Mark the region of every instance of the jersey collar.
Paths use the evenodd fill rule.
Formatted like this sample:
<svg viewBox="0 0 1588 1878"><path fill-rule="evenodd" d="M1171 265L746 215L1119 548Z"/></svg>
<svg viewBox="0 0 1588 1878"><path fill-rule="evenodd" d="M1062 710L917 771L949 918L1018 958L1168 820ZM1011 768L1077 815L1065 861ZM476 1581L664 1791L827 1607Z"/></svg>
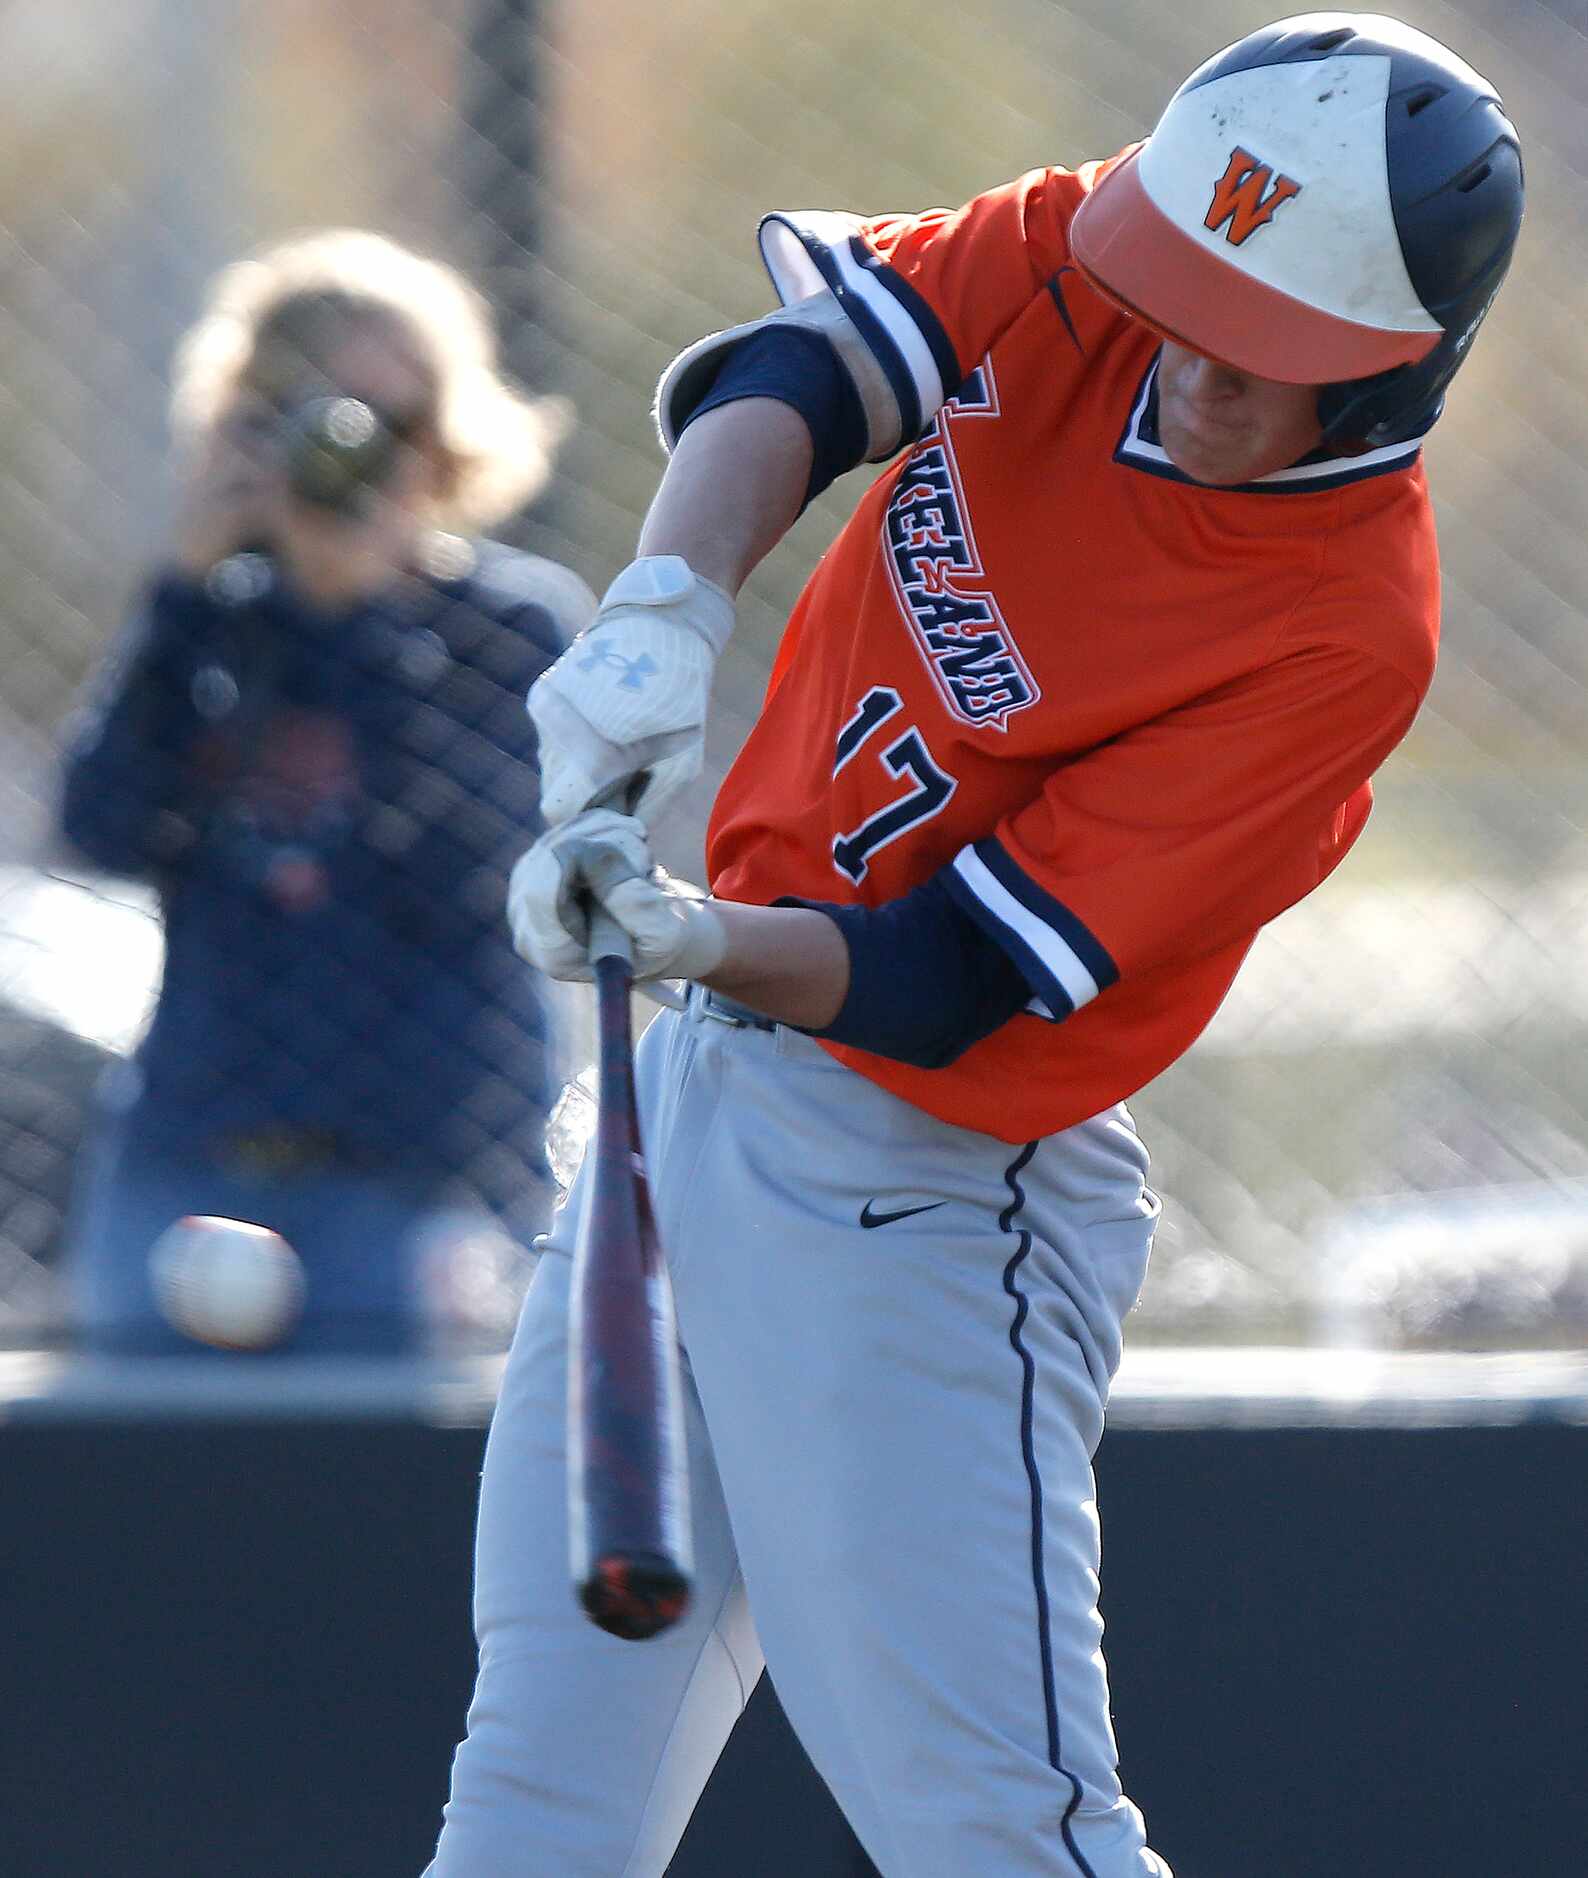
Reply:
<svg viewBox="0 0 1588 1878"><path fill-rule="evenodd" d="M1248 483L1221 488L1220 493L1243 493L1267 495L1309 494L1404 470L1418 458L1429 425L1416 437L1355 455L1338 455L1321 446L1293 465ZM1161 444L1158 425L1157 381L1159 358L1155 355L1137 389L1129 417L1114 454L1114 460L1128 467L1194 487L1203 487L1174 466Z"/></svg>

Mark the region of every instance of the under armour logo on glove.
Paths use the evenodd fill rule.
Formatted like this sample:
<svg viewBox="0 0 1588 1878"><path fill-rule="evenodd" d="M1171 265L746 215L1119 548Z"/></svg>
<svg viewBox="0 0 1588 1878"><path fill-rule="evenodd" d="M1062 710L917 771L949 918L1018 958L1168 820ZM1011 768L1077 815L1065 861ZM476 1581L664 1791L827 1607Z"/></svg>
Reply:
<svg viewBox="0 0 1588 1878"><path fill-rule="evenodd" d="M730 594L693 571L680 556L657 556L638 559L612 583L590 628L533 684L527 705L538 735L542 772L541 809L548 827L567 822L598 802L634 799L633 811L648 827L665 802L701 772L705 721L715 658L732 630L735 608Z"/></svg>
<svg viewBox="0 0 1588 1878"><path fill-rule="evenodd" d="M622 671L624 675L618 681L620 688L638 691L643 689L646 680L660 669L649 655L643 653L637 658L631 659L615 649L596 645L579 663L579 669L589 671L600 665L606 665Z"/></svg>

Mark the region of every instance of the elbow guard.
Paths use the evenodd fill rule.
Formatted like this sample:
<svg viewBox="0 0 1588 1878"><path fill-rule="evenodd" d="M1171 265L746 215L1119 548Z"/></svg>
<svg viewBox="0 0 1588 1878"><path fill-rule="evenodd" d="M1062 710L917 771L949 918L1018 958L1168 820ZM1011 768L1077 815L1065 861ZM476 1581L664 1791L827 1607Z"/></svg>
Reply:
<svg viewBox="0 0 1588 1878"><path fill-rule="evenodd" d="M731 352L752 333L780 323L800 328L826 342L851 384L865 420L865 462L884 462L922 435L965 376L949 338L929 303L867 246L861 218L834 211L778 211L764 216L757 234L761 255L782 306L768 316L708 336L676 358L659 384L654 414L663 445L670 451Z"/></svg>
<svg viewBox="0 0 1588 1878"><path fill-rule="evenodd" d="M661 378L656 395L655 418L662 444L669 454L734 351L755 334L789 326L813 335L826 344L854 390L864 420L865 446L862 461L881 462L894 455L904 442L902 412L884 371L832 293L823 291L757 319L707 336L676 357Z"/></svg>

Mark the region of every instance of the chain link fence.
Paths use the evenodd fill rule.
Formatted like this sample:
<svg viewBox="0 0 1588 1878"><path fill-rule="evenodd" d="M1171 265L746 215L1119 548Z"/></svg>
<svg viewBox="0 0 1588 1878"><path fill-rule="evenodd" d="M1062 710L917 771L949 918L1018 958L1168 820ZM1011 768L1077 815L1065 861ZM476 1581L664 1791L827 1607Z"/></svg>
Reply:
<svg viewBox="0 0 1588 1878"><path fill-rule="evenodd" d="M12 0L0 20L11 102L0 135L0 1085L0 1324L20 1338L52 1320L69 1182L92 1085L135 1041L159 979L162 943L150 891L93 872L52 837L59 725L168 538L173 514L164 415L171 352L215 269L263 240L312 225L372 226L462 267L492 300L519 380L572 401L579 419L550 490L504 534L600 587L627 558L660 466L648 409L657 374L679 347L768 304L751 237L766 207L838 206L868 211L954 202L1035 164L1108 154L1144 131L1191 66L1268 15L1232 0L1175 8L990 0L970 13L943 0L594 6L515 0L120 0L111 10ZM1202 1044L1135 1104L1168 1208L1137 1339L1382 1341L1430 1348L1581 1344L1588 1335L1588 497L1588 284L1588 25L1581 0L1411 0L1400 10L1496 79L1524 136L1531 203L1517 266L1428 451L1446 572L1445 653L1429 708L1382 778L1375 820L1341 875L1269 930ZM750 722L786 608L855 496L853 477L816 503L752 582L718 685L709 774L660 835L663 859L696 877L709 794Z"/></svg>

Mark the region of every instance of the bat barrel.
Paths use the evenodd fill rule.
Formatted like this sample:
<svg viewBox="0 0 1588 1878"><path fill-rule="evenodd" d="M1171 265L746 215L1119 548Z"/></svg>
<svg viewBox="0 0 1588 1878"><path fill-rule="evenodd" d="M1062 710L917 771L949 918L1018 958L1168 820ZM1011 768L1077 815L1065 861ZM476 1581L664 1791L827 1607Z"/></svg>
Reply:
<svg viewBox="0 0 1588 1878"><path fill-rule="evenodd" d="M569 1441L570 1567L576 1593L592 1619L617 1637L648 1638L675 1620L687 1604L692 1563L681 1384L671 1284L659 1246L641 1154L634 1097L627 961L593 951L598 998L600 1094L586 1201L576 1245L570 1310Z"/></svg>

